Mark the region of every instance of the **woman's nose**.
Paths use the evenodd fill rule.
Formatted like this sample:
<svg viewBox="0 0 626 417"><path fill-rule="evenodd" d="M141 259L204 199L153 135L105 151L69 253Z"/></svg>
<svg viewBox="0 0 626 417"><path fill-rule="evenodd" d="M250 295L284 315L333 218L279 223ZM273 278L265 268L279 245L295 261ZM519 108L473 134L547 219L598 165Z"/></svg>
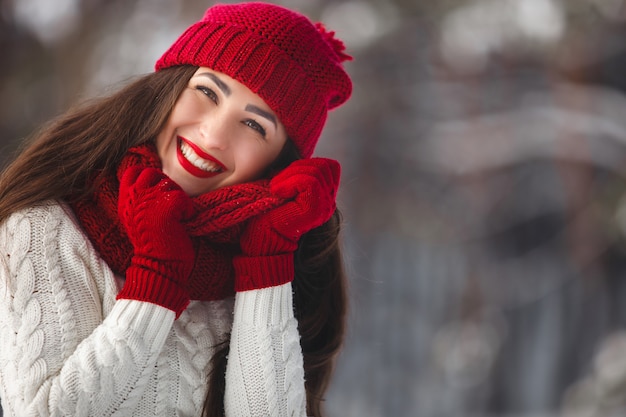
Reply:
<svg viewBox="0 0 626 417"><path fill-rule="evenodd" d="M231 133L226 122L217 117L208 117L201 122L199 130L203 147L207 149L218 149L223 150L228 147L230 140Z"/></svg>

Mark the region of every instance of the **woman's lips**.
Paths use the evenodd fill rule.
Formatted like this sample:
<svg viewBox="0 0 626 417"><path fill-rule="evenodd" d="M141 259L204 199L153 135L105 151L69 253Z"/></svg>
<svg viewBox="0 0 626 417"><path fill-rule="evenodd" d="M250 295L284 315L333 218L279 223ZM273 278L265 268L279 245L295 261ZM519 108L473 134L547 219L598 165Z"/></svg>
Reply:
<svg viewBox="0 0 626 417"><path fill-rule="evenodd" d="M180 136L177 136L177 158L181 166L192 175L201 178L209 178L218 175L226 169L222 163L210 155L203 151L197 146L191 142Z"/></svg>

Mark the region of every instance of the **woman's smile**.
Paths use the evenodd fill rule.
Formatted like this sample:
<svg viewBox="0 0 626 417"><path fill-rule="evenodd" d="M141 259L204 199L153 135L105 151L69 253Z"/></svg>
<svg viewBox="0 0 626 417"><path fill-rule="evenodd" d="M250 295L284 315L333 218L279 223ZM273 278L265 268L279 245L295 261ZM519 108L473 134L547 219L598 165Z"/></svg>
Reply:
<svg viewBox="0 0 626 417"><path fill-rule="evenodd" d="M201 66L188 82L188 86L180 95L167 121L156 139L157 152L161 160L164 173L177 183L188 195L197 196L222 187L256 180L265 173L269 165L278 157L288 138L284 127L263 100L244 85L226 75Z"/></svg>
<svg viewBox="0 0 626 417"><path fill-rule="evenodd" d="M182 167L186 169L189 173L197 177L204 178L208 178L217 175L226 170L225 166L220 161L203 151L193 143L180 136L177 137L178 142L177 155L179 161Z"/></svg>

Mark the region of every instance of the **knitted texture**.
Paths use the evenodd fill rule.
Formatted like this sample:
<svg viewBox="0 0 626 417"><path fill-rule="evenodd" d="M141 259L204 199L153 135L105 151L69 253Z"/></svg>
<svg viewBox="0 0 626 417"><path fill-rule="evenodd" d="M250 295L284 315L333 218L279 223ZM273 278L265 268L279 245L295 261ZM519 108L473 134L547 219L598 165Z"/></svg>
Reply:
<svg viewBox="0 0 626 417"><path fill-rule="evenodd" d="M134 166L126 169L120 183L118 213L134 249L130 267L126 271L126 281L118 296L118 300L124 298L152 302L173 310L178 318L189 302L188 279L194 266L195 252L192 241L182 222L193 216L193 204L188 195L173 181L157 168Z"/></svg>
<svg viewBox="0 0 626 417"><path fill-rule="evenodd" d="M236 301L230 352L226 375L227 381L239 383L226 384L225 407L226 416L306 416L306 396L302 386L304 379L304 368L296 321L292 311L292 293L290 284L253 291L249 291L238 294ZM265 366L256 366L259 362Z"/></svg>
<svg viewBox="0 0 626 417"><path fill-rule="evenodd" d="M207 67L226 74L245 85L252 91L260 96L277 115L302 156L306 158L311 156L326 120L328 111L344 103L351 96L352 84L342 65L343 61L353 59L344 53L345 45L334 37L334 32L326 30L322 24L313 24L306 16L279 6L266 3L251 2L231 5L218 4L208 9L201 20L190 26L174 43L156 63L155 70L185 64Z"/></svg>
<svg viewBox="0 0 626 417"><path fill-rule="evenodd" d="M305 415L304 385L299 337L292 309L290 285L237 294L239 307L233 310L233 301L192 302L176 322L172 312L154 304L128 300L115 300L117 290L114 274L96 252L71 215L69 209L53 201L12 214L0 227L0 387L0 396L5 417L17 417L32 415L104 415L161 416L200 415L206 393L210 361L216 347L226 340L230 332L238 337L230 342L232 352L228 360L225 402L230 410L264 410L269 403L277 413L264 415ZM226 416L254 415L234 412ZM244 372L235 372L244 365Z"/></svg>
<svg viewBox="0 0 626 417"><path fill-rule="evenodd" d="M337 161L325 158L311 158L293 162L270 181L270 193L288 201L283 205L251 219L241 238L242 255L234 258L237 292L273 286L289 282L294 278L293 254L298 247L298 241L303 234L325 223L332 215L336 208L336 196L340 175L340 166Z"/></svg>
<svg viewBox="0 0 626 417"><path fill-rule="evenodd" d="M285 201L270 194L267 180L260 180L256 182L226 187L192 198L195 214L185 222L186 229L191 236L197 254L196 263L189 279L189 288L191 299L200 300L217 300L234 295L234 272L231 258L239 252L239 240L245 223L248 219L282 205ZM118 198L119 180L129 168L138 166L157 167L161 164L153 144L147 143L130 149L120 166L116 176L108 175L98 179L96 192L89 197L75 201L71 205L87 235L102 257L117 275L123 276L130 265L133 252L133 247L118 217Z"/></svg>

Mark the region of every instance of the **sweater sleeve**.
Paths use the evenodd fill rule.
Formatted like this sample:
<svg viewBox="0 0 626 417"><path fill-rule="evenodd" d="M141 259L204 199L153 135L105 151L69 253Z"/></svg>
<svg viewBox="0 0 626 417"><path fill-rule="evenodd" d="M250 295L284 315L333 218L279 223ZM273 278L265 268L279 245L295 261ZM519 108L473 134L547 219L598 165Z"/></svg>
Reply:
<svg viewBox="0 0 626 417"><path fill-rule="evenodd" d="M129 415L141 397L174 320L174 312L153 304L130 300L121 300L115 303L104 319L105 309L98 290L106 279L113 280L112 273L96 254L61 206L48 205L15 213L0 226L0 390L5 416L44 416L55 415L92 416Z"/></svg>
<svg viewBox="0 0 626 417"><path fill-rule="evenodd" d="M234 317L226 375L225 410L227 416L306 416L306 397L305 393L303 359L296 319L293 313L292 286L290 282L282 285L261 289L238 292L235 299Z"/></svg>

